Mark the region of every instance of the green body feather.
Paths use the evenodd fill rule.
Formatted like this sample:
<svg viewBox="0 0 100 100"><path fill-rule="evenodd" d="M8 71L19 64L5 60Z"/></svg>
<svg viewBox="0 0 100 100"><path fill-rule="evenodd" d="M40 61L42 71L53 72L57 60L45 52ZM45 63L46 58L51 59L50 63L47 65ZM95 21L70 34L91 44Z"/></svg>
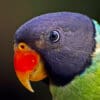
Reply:
<svg viewBox="0 0 100 100"><path fill-rule="evenodd" d="M50 89L53 96L53 100L100 100L100 26L95 20L94 22L96 30L96 43L97 47L93 56L92 65L88 68L87 68L85 72L79 76L76 77L72 82L67 85L63 87L55 87L57 86L50 85Z"/></svg>

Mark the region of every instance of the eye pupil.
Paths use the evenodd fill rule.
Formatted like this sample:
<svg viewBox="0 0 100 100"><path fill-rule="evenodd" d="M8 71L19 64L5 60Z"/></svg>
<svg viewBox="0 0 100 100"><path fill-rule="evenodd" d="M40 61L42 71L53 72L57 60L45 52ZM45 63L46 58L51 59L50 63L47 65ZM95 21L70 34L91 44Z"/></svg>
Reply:
<svg viewBox="0 0 100 100"><path fill-rule="evenodd" d="M49 38L51 42L57 42L59 39L59 32L57 31L51 31L50 33L50 37Z"/></svg>

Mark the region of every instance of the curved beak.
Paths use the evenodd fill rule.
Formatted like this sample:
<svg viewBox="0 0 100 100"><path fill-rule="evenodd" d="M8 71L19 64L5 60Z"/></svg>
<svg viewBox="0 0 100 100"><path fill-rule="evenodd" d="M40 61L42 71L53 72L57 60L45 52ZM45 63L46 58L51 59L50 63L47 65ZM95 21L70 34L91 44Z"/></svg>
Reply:
<svg viewBox="0 0 100 100"><path fill-rule="evenodd" d="M45 70L43 60L42 60L40 55L35 51L29 48L26 44L22 43L21 43L17 45L15 45L14 50L14 66L16 74L19 80L25 88L27 88L29 91L34 92L34 88L33 90L32 87L30 83L30 81L38 81L42 80L47 77L47 74Z"/></svg>

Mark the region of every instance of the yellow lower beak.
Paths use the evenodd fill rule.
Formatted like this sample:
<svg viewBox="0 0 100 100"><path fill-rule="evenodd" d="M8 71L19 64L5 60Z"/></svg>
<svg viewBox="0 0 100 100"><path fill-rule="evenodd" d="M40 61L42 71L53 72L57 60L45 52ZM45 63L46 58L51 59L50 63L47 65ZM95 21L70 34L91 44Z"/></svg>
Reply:
<svg viewBox="0 0 100 100"><path fill-rule="evenodd" d="M38 81L42 80L47 77L47 74L45 70L43 65L44 65L42 61L39 62L41 63L37 64L39 65L35 67L37 68L33 71L23 72L16 71L16 74L19 80L25 88L29 90L30 92L34 92L34 90L31 85L30 82L31 81Z"/></svg>

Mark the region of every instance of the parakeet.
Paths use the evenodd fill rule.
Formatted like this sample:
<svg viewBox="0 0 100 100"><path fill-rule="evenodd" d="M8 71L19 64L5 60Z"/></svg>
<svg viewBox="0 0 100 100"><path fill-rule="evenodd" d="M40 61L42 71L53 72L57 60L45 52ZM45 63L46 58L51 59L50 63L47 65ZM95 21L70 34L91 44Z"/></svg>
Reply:
<svg viewBox="0 0 100 100"><path fill-rule="evenodd" d="M29 91L34 92L30 84L30 81L34 81L33 82L42 80L46 78L49 78L49 85L53 100L100 100L100 25L94 20L83 14L70 12L57 12L53 13L50 13L41 15L31 19L19 27L14 36L14 66L16 74L21 83L26 87Z"/></svg>

